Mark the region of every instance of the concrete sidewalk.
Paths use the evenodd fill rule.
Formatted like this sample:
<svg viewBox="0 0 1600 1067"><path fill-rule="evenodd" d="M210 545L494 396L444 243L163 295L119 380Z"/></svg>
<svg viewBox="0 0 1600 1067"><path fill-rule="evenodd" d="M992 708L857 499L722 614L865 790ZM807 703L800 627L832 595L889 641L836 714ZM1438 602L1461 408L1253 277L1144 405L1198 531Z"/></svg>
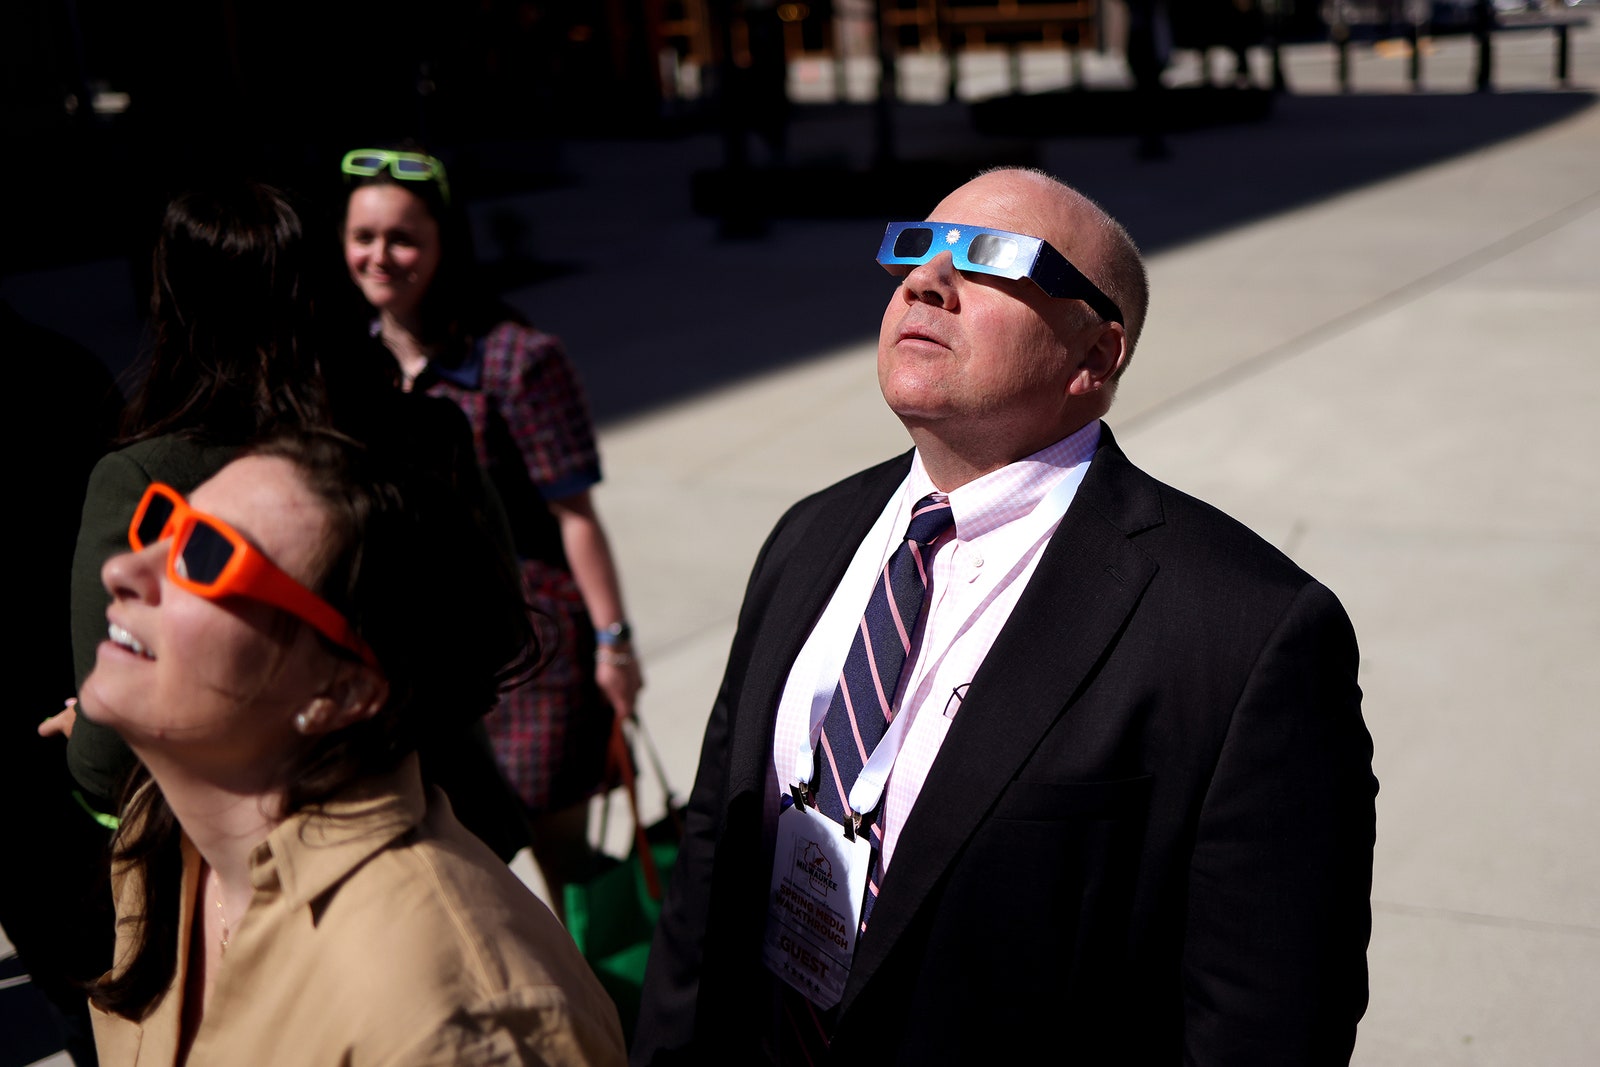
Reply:
<svg viewBox="0 0 1600 1067"><path fill-rule="evenodd" d="M1137 164L1128 139L1042 141L1033 147L1042 165L1101 199L1151 252L1152 318L1110 420L1131 458L1153 474L1231 512L1287 551L1340 595L1356 624L1380 792L1371 1003L1355 1052L1358 1065L1600 1064L1600 832L1600 722L1593 713L1600 688L1600 266L1600 34L1574 35L1573 93L1550 92L1550 41L1532 33L1501 38L1495 96L1471 96L1468 42L1442 40L1428 60L1428 94L1406 94L1404 59L1357 52L1354 97L1333 96L1333 49L1313 44L1288 50L1290 95L1266 124L1173 136L1171 161ZM877 320L892 285L870 259L884 220L777 220L763 241L719 242L712 222L691 216L683 193L690 170L718 162L714 137L652 143L577 143L562 148L569 183L487 207L492 215L536 220L539 250L570 253L575 270L511 294L533 319L566 337L599 403L607 478L596 498L615 543L649 681L641 705L679 793L687 791L748 569L771 523L791 501L909 445L878 396L874 363ZM907 109L899 133L910 157L972 143L959 108ZM865 151L859 114L796 126L795 154ZM1028 88L1050 88L1047 59L1027 56ZM646 411L635 396L680 398Z"/></svg>

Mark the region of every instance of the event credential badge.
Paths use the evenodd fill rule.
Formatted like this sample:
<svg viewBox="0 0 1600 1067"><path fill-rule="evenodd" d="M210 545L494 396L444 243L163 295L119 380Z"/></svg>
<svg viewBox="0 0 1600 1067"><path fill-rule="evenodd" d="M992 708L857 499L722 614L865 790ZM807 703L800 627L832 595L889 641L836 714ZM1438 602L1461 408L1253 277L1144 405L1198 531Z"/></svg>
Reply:
<svg viewBox="0 0 1600 1067"><path fill-rule="evenodd" d="M839 1003L848 977L860 919L871 849L865 833L848 840L841 825L822 815L812 805L786 807L778 821L776 848L763 956L766 966L822 1010Z"/></svg>

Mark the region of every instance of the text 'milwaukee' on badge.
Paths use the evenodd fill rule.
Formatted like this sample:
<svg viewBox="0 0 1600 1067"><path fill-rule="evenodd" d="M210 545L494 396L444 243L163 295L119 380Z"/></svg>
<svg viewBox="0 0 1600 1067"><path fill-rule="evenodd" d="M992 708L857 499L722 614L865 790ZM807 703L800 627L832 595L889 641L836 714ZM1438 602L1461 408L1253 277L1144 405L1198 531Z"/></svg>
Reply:
<svg viewBox="0 0 1600 1067"><path fill-rule="evenodd" d="M841 999L852 960L870 857L870 846L864 833L848 841L841 826L808 805L788 807L780 814L763 954L764 963L771 971L822 1009L834 1007Z"/></svg>

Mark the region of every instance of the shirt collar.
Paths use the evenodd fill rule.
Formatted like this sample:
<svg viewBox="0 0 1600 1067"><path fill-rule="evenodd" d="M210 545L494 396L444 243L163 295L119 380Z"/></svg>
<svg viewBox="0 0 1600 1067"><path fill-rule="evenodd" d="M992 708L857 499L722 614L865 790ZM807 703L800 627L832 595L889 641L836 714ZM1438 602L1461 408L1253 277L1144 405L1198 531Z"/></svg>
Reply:
<svg viewBox="0 0 1600 1067"><path fill-rule="evenodd" d="M291 909L306 905L336 885L369 858L420 823L427 807L417 756L412 753L391 772L361 781L325 805L297 813L275 828L250 855L251 884L260 891L277 887Z"/></svg>
<svg viewBox="0 0 1600 1067"><path fill-rule="evenodd" d="M1068 436L1034 453L963 485L948 494L941 493L935 488L922 463L920 453L916 454L909 477L910 500L930 494L949 499L954 517L957 538L961 541L972 541L1030 513L1070 470L1092 459L1100 440L1101 422L1094 420Z"/></svg>
<svg viewBox="0 0 1600 1067"><path fill-rule="evenodd" d="M472 344L459 364L449 365L432 360L428 364L428 369L438 378L469 390L478 390L481 386L483 374L483 353L481 343Z"/></svg>

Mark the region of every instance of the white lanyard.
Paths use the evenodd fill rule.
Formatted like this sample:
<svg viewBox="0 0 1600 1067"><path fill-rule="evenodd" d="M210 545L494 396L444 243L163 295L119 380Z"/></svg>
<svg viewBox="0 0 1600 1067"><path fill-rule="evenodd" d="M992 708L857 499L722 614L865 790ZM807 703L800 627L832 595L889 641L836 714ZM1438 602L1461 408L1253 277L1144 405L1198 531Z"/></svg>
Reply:
<svg viewBox="0 0 1600 1067"><path fill-rule="evenodd" d="M891 770L903 744L912 716L897 713L851 787L848 799L850 809L860 815L873 811L879 804ZM1017 544L1035 546L1064 516L1088 468L1088 461L1074 465L1024 519L1017 520ZM823 722L839 684L844 659L838 659L833 669L820 672L813 693L806 744L796 750L793 776L798 783L813 784L817 770L816 749L821 737ZM901 501L886 532L881 532L881 520L870 535L889 538L873 574L879 576L890 555L902 544L910 507L909 480L899 489ZM841 586L847 585L855 573L854 565ZM1024 551L1017 566L1021 567L1030 554ZM982 600L972 614L982 611ZM962 631L973 621L969 617Z"/></svg>

